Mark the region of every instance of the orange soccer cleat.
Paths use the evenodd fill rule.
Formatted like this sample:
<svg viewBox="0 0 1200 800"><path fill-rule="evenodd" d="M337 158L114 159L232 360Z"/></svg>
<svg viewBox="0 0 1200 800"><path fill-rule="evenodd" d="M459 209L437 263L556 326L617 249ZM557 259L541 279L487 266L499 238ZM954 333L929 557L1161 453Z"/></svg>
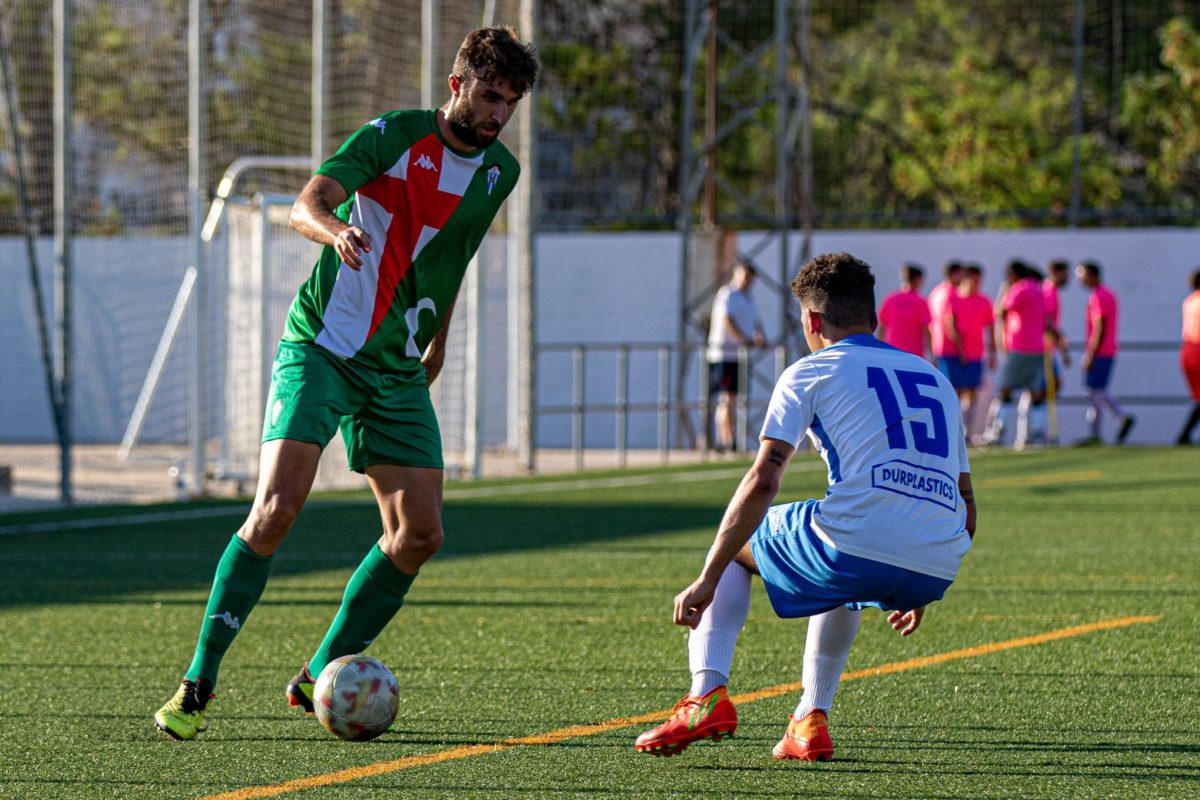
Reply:
<svg viewBox="0 0 1200 800"><path fill-rule="evenodd" d="M637 751L656 756L670 756L682 752L691 743L708 738L718 740L732 736L737 729L737 714L725 686L720 686L701 697L688 694L675 705L671 718L662 724L639 735L634 745Z"/></svg>
<svg viewBox="0 0 1200 800"><path fill-rule="evenodd" d="M816 709L801 719L796 719L793 715L783 738L773 748L773 757L778 760L828 761L832 759L834 750L833 745L828 729L826 712Z"/></svg>

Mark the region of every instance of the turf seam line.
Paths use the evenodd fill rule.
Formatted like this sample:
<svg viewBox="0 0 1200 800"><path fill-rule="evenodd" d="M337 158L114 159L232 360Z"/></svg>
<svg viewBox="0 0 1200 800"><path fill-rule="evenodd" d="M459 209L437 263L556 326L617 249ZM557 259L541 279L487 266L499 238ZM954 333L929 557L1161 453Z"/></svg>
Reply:
<svg viewBox="0 0 1200 800"><path fill-rule="evenodd" d="M504 751L523 746L549 746L568 739L595 735L636 725L659 721L672 713L667 709L638 715L611 719L600 723L574 725L547 732L486 744L462 745L447 749L296 779L273 785L248 787L205 797L200 800L252 800L327 786L434 764ZM842 682L915 670L957 660L979 657L1017 648L1033 646L1101 631L1157 622L1162 615L1121 617L1058 629L1042 633L925 656L844 673ZM745 704L797 691L802 687L798 681L731 696L732 702Z"/></svg>

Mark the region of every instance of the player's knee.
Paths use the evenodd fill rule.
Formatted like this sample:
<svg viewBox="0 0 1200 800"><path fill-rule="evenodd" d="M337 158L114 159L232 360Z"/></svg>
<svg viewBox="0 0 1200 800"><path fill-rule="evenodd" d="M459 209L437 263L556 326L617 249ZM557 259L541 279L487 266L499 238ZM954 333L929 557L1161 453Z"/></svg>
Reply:
<svg viewBox="0 0 1200 800"><path fill-rule="evenodd" d="M439 550L444 538L444 533L440 524L416 525L409 526L397 533L396 539L399 552L409 559L423 561L428 560Z"/></svg>
<svg viewBox="0 0 1200 800"><path fill-rule="evenodd" d="M257 553L265 555L272 553L288 534L302 507L302 503L289 502L278 496L272 496L256 502L239 534Z"/></svg>

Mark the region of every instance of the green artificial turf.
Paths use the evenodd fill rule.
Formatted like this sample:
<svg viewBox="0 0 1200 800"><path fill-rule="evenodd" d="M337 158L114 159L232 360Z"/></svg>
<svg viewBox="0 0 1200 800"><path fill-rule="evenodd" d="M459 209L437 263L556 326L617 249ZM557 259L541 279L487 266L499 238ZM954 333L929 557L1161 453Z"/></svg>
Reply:
<svg viewBox="0 0 1200 800"><path fill-rule="evenodd" d="M301 798L1023 798L1196 797L1200 781L1200 638L1192 617L1200 596L1200 452L1190 449L1102 449L976 454L972 459L980 513L978 538L957 582L915 636L902 640L869 610L847 670L852 672L1134 615L1160 619L845 681L830 719L837 760L826 764L773 763L770 754L798 697L792 691L741 704L738 736L726 742L698 744L673 759L655 759L633 752L632 740L645 725L602 727L547 744L511 745L511 740L668 709L689 686L684 631L670 624L671 600L698 570L742 464L450 486L446 497L446 548L421 574L403 611L369 651L394 669L401 687L400 713L391 731L371 743L343 743L285 704L283 686L320 640L350 573L380 531L374 503L364 495L320 498L303 515L276 561L272 580L226 660L207 731L194 742L173 742L154 729L152 714L173 692L190 657L214 565L245 506L80 509L0 519L0 798L194 798L380 764L375 774L277 796ZM757 583L730 688L735 695L799 681L805 624L775 619ZM780 500L821 495L825 477L814 456L799 456ZM427 765L398 760L422 754L459 756Z"/></svg>

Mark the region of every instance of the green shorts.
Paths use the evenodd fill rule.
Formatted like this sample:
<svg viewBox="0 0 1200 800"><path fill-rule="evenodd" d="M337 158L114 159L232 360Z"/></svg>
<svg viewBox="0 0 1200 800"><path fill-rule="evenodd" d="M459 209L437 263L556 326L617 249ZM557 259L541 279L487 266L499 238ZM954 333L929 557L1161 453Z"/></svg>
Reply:
<svg viewBox="0 0 1200 800"><path fill-rule="evenodd" d="M385 373L348 362L313 343L282 341L273 366L271 386L264 422L262 441L289 439L313 443L324 448L340 426L351 470L359 472L372 465L383 464L440 469L444 468L440 432L423 369L411 375Z"/></svg>

